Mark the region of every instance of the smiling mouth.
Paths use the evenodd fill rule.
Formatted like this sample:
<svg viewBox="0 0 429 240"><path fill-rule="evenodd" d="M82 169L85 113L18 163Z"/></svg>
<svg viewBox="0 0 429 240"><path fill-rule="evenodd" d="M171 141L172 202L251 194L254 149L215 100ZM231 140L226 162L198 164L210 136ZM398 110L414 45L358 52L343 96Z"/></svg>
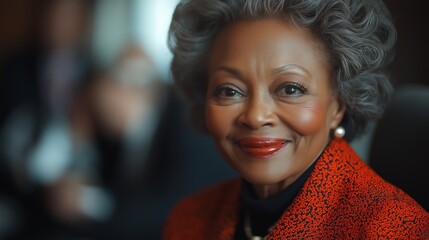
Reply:
<svg viewBox="0 0 429 240"><path fill-rule="evenodd" d="M241 151L242 151L247 155L252 158L266 158L270 157L274 155L282 149L289 143L292 141L278 138L256 137L246 137L238 140L236 142Z"/></svg>

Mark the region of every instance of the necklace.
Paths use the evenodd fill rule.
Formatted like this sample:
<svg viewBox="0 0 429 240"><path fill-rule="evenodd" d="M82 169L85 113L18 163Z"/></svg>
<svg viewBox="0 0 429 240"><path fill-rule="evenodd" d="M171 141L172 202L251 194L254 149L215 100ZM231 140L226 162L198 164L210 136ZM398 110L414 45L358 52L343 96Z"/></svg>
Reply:
<svg viewBox="0 0 429 240"><path fill-rule="evenodd" d="M246 237L250 240L264 240L268 239L268 236L270 232L274 229L275 223L270 227L268 229L268 233L264 236L260 236L254 235L252 234L251 223L250 215L246 210L244 218L244 230Z"/></svg>

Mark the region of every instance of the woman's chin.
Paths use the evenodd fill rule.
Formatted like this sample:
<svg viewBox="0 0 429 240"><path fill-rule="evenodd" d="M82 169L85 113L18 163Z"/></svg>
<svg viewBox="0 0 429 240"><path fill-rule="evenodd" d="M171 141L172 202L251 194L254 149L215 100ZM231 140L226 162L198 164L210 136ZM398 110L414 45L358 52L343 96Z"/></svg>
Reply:
<svg viewBox="0 0 429 240"><path fill-rule="evenodd" d="M239 172L240 176L245 180L251 184L254 185L273 185L281 183L285 181L286 181L287 177L284 176L284 174L270 172L270 171L247 172L246 172L242 171L243 172Z"/></svg>

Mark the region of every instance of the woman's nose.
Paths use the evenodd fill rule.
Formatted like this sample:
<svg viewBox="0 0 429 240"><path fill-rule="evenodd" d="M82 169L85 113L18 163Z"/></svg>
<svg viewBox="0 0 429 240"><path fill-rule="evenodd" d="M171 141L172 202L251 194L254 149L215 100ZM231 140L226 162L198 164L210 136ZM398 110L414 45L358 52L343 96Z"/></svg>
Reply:
<svg viewBox="0 0 429 240"><path fill-rule="evenodd" d="M271 126L275 126L276 124L275 103L271 96L258 96L249 99L244 108L238 119L240 125L244 127L254 129L254 130L265 127Z"/></svg>

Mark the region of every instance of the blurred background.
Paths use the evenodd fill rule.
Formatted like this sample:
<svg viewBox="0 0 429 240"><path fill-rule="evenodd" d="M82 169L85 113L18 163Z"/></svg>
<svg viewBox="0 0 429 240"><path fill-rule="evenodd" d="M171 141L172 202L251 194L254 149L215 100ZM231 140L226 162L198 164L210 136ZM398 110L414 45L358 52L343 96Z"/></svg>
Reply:
<svg viewBox="0 0 429 240"><path fill-rule="evenodd" d="M0 239L159 239L165 217L175 202L184 196L215 182L236 176L219 156L208 137L194 131L187 121L186 104L173 86L168 70L171 56L166 46L167 31L177 0L16 0L0 2L0 211ZM429 210L427 189L429 172L427 149L429 98L429 79L426 72L429 67L429 21L425 13L429 6L427 1L408 2L389 0L385 2L391 10L398 31L397 54L389 69L397 92L391 106L382 121L371 123L365 135L353 142L353 146L367 163L372 166L384 177L405 190ZM400 134L412 134L399 141Z"/></svg>
<svg viewBox="0 0 429 240"><path fill-rule="evenodd" d="M152 1L130 0L20 0L16 1L0 1L0 65L1 73L0 166L0 239L159 239L164 220L171 207L182 197L215 182L236 176L220 158L209 138L194 131L187 120L186 105L171 83L168 70L171 57L166 45L167 32L177 0Z"/></svg>

